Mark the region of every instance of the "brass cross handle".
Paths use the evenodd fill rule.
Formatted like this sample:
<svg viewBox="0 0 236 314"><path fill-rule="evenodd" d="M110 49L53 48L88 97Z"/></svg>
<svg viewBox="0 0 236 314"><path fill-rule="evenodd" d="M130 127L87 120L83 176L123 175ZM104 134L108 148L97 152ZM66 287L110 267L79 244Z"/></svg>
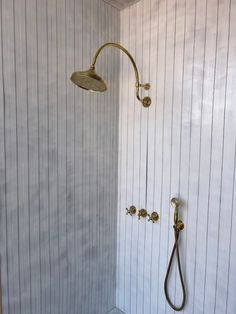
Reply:
<svg viewBox="0 0 236 314"><path fill-rule="evenodd" d="M158 213L154 211L155 212L153 212L150 214L148 214L149 219L148 220L148 221L152 221L154 223L158 221L159 219L159 214Z"/></svg>
<svg viewBox="0 0 236 314"><path fill-rule="evenodd" d="M130 206L129 210L127 207L126 210L126 215L130 215L131 216L135 215L137 211L135 206L131 205L133 206Z"/></svg>
<svg viewBox="0 0 236 314"><path fill-rule="evenodd" d="M147 210L145 209L140 209L138 213L138 218L140 221L141 217L143 218L146 218L148 213L147 214Z"/></svg>

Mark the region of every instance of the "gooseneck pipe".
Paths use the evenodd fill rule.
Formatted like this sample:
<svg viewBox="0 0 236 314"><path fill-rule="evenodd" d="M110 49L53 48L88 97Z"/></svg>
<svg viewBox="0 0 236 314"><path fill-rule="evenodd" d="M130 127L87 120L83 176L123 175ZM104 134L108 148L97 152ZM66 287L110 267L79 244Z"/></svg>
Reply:
<svg viewBox="0 0 236 314"><path fill-rule="evenodd" d="M149 107L151 103L151 101L150 97L144 97L143 100L140 96L139 91L140 87L142 87L146 90L148 90L150 89L150 85L149 83L143 84L140 83L139 73L137 67L137 66L132 56L127 49L126 49L121 45L117 43L108 42L108 43L103 44L97 51L94 56L91 67L91 69L95 69L95 67L98 57L103 50L108 47L118 48L128 56L133 66L135 74L136 82L135 86L136 88L136 98L142 103L144 107Z"/></svg>
<svg viewBox="0 0 236 314"><path fill-rule="evenodd" d="M184 229L184 225L182 221L178 219L178 210L180 203L178 199L174 198L170 201L175 208L174 219L174 224L173 229L174 227L175 242L172 251L168 266L166 275L164 283L164 290L167 301L172 308L176 311L180 311L184 308L186 301L186 291L183 277L180 259L179 248L179 239L180 231ZM168 290L168 282L175 253L176 253L178 270L181 284L183 296L180 306L177 306L171 301Z"/></svg>

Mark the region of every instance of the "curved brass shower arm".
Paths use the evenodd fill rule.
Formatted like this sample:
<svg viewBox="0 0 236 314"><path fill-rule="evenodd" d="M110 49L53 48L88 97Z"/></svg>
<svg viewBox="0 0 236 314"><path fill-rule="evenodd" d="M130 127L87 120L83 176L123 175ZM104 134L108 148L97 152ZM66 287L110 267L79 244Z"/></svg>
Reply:
<svg viewBox="0 0 236 314"><path fill-rule="evenodd" d="M149 83L143 84L140 83L140 81L138 69L136 64L133 58L127 49L126 49L121 45L117 43L108 42L108 43L103 44L97 51L94 56L91 67L91 69L95 69L95 65L97 61L98 57L104 48L108 47L112 47L117 48L124 52L129 58L133 66L135 74L136 82L135 86L136 88L136 98L142 103L144 107L149 107L151 103L151 101L150 97L145 97L142 99L140 98L139 91L140 87L145 88L143 89L148 90L150 89L150 85Z"/></svg>

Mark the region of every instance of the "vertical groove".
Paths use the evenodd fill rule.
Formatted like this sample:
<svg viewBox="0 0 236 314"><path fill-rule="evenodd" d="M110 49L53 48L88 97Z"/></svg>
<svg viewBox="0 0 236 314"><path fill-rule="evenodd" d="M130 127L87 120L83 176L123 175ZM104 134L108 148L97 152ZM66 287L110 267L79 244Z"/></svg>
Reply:
<svg viewBox="0 0 236 314"><path fill-rule="evenodd" d="M160 206L162 209L163 203L163 191L164 171L164 148L165 128L165 114L166 94L166 72L167 62L166 58L167 52L167 44L168 20L168 0L166 0L165 3L165 26L164 55L164 75L163 82L164 80L163 97L162 124L162 128L161 153L161 188L160 192L161 192ZM165 314L166 312L166 302L164 308ZM169 226L169 218L168 221L167 225Z"/></svg>
<svg viewBox="0 0 236 314"><path fill-rule="evenodd" d="M2 71L1 75L2 79L3 104L3 139L4 161L4 191L5 219L5 237L6 241L5 246L5 250L6 250L4 255L6 259L5 261L6 269L6 282L5 284L6 288L5 288L7 296L5 297L7 300L4 299L4 294L3 297L3 310L5 310L4 305L8 305L6 310L10 311L9 288L9 268L8 264L9 264L8 242L8 222L7 211L8 207L7 198L7 177L6 162L7 158L6 153L6 103L5 82L5 74L4 53L3 28L3 5L2 0L1 1L1 59ZM4 292L4 287L1 283L1 292ZM1 260L1 269L2 267L3 262ZM3 280L3 276L1 276L1 280Z"/></svg>
<svg viewBox="0 0 236 314"><path fill-rule="evenodd" d="M26 94L27 100L26 104L27 108L27 162L27 167L28 179L27 177L28 183L28 229L30 235L31 228L31 224L30 205L31 205L30 200L30 177L29 172L30 168L29 163L29 116L29 103L28 86L29 88L28 79L28 40L27 23L28 19L27 18L27 0L25 0L25 28L26 48L26 55L25 59L26 63L26 84L27 90ZM29 239L29 262L30 292L30 311L32 312L33 307L32 306L32 279L31 258L31 245L30 236Z"/></svg>
<svg viewBox="0 0 236 314"><path fill-rule="evenodd" d="M48 165L47 174L47 179L48 191L47 189L48 195L48 205L47 203L48 209L48 243L49 243L48 247L49 251L48 250L49 258L49 300L53 299L52 298L52 278L51 257L51 250L52 252L51 243L51 228L50 211L51 213L50 206L50 197L51 193L50 186L50 174L49 170L50 150L49 142L50 136L50 131L49 110L49 46L49 37L48 33L49 27L48 18L49 20L48 9L48 0L46 0L46 36L47 42L46 40L47 60L47 111L47 129L48 127L47 134L47 161ZM50 301L49 308L49 313L51 314L52 306Z"/></svg>
<svg viewBox="0 0 236 314"><path fill-rule="evenodd" d="M226 309L225 313L228 314L228 303L229 297L228 299L229 293L229 285L231 269L231 265L230 260L231 256L232 244L232 226L234 211L234 204L236 180L236 142L235 140L234 151L234 167L233 171L232 190L231 206L230 225L230 235L229 248L228 267L227 282L226 301Z"/></svg>
<svg viewBox="0 0 236 314"><path fill-rule="evenodd" d="M96 187L97 185L96 192L96 216L95 214L96 219L97 219L100 207L99 200L99 192L98 188L99 176L99 170L98 172L99 166L99 156L98 149L99 151L99 147L97 144L96 159ZM96 128L96 141L98 144L99 138L99 125L98 121L99 109L99 97L97 97L96 104L97 125ZM99 252L100 250L100 241L99 226L96 222L96 233L97 245ZM98 36L97 34L98 41L97 46L99 46L100 36L100 13L99 11L98 18L98 23L97 27L98 31ZM95 271L96 277L99 281L98 270L98 262L99 264L98 253L96 256L96 269ZM99 304L99 300L98 295L99 294L95 295L95 304ZM96 3L98 8L99 5L99 0ZM96 284L96 288L98 285L99 284Z"/></svg>
<svg viewBox="0 0 236 314"><path fill-rule="evenodd" d="M60 226L59 205L59 147L59 117L59 105L58 101L59 97L59 92L58 77L59 79L58 70L59 66L58 43L58 9L57 0L56 3L56 83L57 81L56 88L56 105L57 121L56 126L57 138L56 143L57 141L57 150L56 154L57 158L57 176L56 174L57 180L57 203L56 201L57 207L57 236L58 256L58 277L59 285L58 289L59 293L59 305L58 309L59 314L61 313L61 299L60 295L61 291L61 274L60 269L61 271L60 254Z"/></svg>
<svg viewBox="0 0 236 314"><path fill-rule="evenodd" d="M17 253L18 257L17 256L18 263L18 267L19 295L19 310L20 314L21 314L21 301L22 297L21 288L21 283L20 262L20 240L19 219L19 209L20 211L19 204L19 154L18 145L19 147L18 140L18 109L17 111L18 104L17 91L18 93L17 79L16 70L17 72L16 57L16 34L15 23L16 25L15 16L15 0L13 0L13 27L14 47L14 76L15 104L15 112L16 112L15 116L16 134L15 133L16 139L16 177L17 193L16 191L17 197L16 195L17 201L17 209L16 207L17 213L17 230L18 242L17 249L18 249Z"/></svg>
<svg viewBox="0 0 236 314"><path fill-rule="evenodd" d="M223 120L222 144L221 161L221 170L220 189L219 210L218 216L217 237L217 250L216 271L216 282L215 286L214 307L214 314L216 311L217 291L219 283L218 280L218 273L219 267L218 269L219 259L219 254L220 232L222 227L221 224L222 199L223 187L223 176L225 168L224 162L225 158L225 137L226 117L227 101L228 83L228 79L229 57L229 46L230 38L231 14L230 10L231 6L231 0L229 0L229 9L227 35L227 49L226 62L225 77L224 98Z"/></svg>
<svg viewBox="0 0 236 314"><path fill-rule="evenodd" d="M200 118L201 116L200 127L199 150L198 157L198 176L197 197L197 206L196 204L197 211L196 228L198 227L199 215L199 197L200 185L201 169L201 165L202 145L202 132L203 120L202 116L203 110L203 104L205 88L204 89L205 73L206 55L206 51L207 31L207 22L208 4L207 0L206 0L205 11L205 22L204 43L204 48L203 65L202 86L201 101ZM196 244L195 250L194 271L193 293L193 300L195 300L196 286L195 288L196 280L196 272L197 252L197 246ZM195 302L193 302L193 313L195 313ZM196 230L195 239L195 243L197 243L197 232Z"/></svg>
<svg viewBox="0 0 236 314"><path fill-rule="evenodd" d="M206 232L207 236L206 249L205 253L206 259L205 265L207 270L208 262L208 252L209 230L209 226L210 206L210 195L211 187L212 167L212 161L213 141L213 135L214 117L215 97L216 76L216 70L218 55L218 39L219 23L218 25L219 17L219 0L217 0L217 17L216 28L215 49L215 57L214 68L213 89L213 93L212 91L213 97L212 103L211 120L211 124L210 145L210 167L209 171L208 188L209 194L208 194L207 215L207 228ZM206 286L207 274L205 270L204 279L204 287L203 308L203 313L205 313L205 308L206 296L205 298Z"/></svg>
<svg viewBox="0 0 236 314"><path fill-rule="evenodd" d="M73 177L73 194L74 192L73 199L73 213L74 235L73 239L74 243L74 272L75 276L74 283L74 294L73 292L74 298L74 303L73 312L76 313L77 297L78 292L77 289L77 272L78 274L77 265L77 245L76 241L77 237L76 214L76 200L77 202L76 195L76 176L75 174L77 169L76 160L76 137L77 133L76 122L77 113L75 103L76 101L75 90L74 88L73 99L73 110L74 114L73 123L73 134L74 138L73 145L74 146L73 159L74 174ZM76 17L76 0L74 0L73 3L73 42L74 40L73 47L73 64L74 70L76 67L76 23L75 25Z"/></svg>

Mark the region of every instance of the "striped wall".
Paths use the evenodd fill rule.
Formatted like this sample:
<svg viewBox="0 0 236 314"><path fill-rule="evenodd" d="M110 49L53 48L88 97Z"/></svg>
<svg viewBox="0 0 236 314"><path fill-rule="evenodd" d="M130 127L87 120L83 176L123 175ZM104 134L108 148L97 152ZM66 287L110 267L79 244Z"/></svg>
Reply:
<svg viewBox="0 0 236 314"><path fill-rule="evenodd" d="M126 57L121 58L120 92L118 202L118 231L117 306L127 314L161 314L174 313L165 300L163 288L168 259L173 245L173 211L170 207L170 200L173 195L183 198L185 205L180 212L186 226L181 235L181 257L188 294L187 304L183 312L187 314L236 314L236 243L235 236L236 230L235 155L236 119L236 0L143 0L121 12L121 41L135 57L140 70L143 83L150 80L152 87L149 93L153 102L150 109L141 108L134 95L134 77L133 70ZM150 211L157 210L160 214L160 221L156 224L125 215L125 208L133 204L139 208L145 207ZM182 297L176 267L173 267L170 285L171 297L179 304Z"/></svg>
<svg viewBox="0 0 236 314"><path fill-rule="evenodd" d="M78 89L69 80L71 73L76 69L89 67L92 56L99 45L109 40L119 41L119 12L101 0L0 0L1 27L0 72L1 76L0 89L0 208L1 269L3 314L95 314L105 314L115 306L116 221L117 185L118 97L118 54L109 49L98 62L98 70L109 80L109 92L102 94L90 94Z"/></svg>

